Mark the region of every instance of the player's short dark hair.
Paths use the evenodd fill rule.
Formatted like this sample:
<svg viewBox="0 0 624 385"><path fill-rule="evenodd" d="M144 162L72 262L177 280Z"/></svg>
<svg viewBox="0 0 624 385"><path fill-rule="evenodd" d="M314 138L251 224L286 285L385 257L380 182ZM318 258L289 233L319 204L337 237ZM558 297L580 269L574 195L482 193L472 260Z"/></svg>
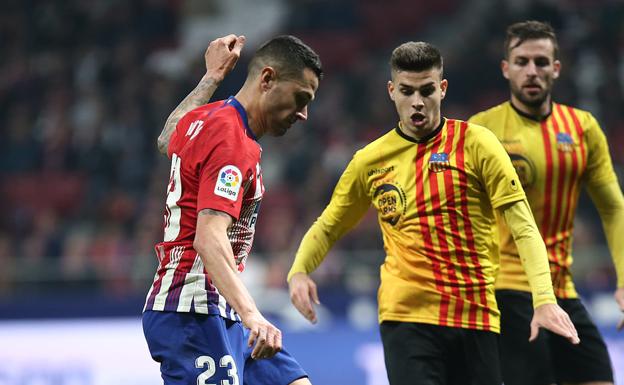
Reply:
<svg viewBox="0 0 624 385"><path fill-rule="evenodd" d="M554 59L558 58L559 49L556 35L554 30L550 24L546 22L542 22L533 20L528 20L530 21L518 22L513 24L508 27L506 31L506 37L504 43L504 57L508 59L511 50L517 47L528 40L545 39L551 40L554 48ZM516 40L513 45L512 44L512 40Z"/></svg>
<svg viewBox="0 0 624 385"><path fill-rule="evenodd" d="M300 78L305 68L312 70L320 80L323 75L322 65L318 55L314 50L304 43L299 38L289 35L282 35L271 39L263 44L256 52L250 62L248 68L248 73L253 73L267 66L273 67L276 71L278 76L286 78Z"/></svg>
<svg viewBox="0 0 624 385"><path fill-rule="evenodd" d="M441 77L443 69L443 59L439 50L431 44L424 42L415 42L411 41L402 44L393 50L390 61L392 73L401 71L420 72L428 70L432 68L440 69Z"/></svg>

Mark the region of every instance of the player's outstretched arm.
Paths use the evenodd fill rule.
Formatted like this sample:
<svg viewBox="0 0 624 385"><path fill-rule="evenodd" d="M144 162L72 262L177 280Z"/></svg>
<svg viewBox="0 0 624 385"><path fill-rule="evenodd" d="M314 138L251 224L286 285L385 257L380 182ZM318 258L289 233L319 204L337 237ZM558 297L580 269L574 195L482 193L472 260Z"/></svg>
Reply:
<svg viewBox="0 0 624 385"><path fill-rule="evenodd" d="M610 183L596 185L588 184L588 192L598 211L602 222L605 234L617 273L617 288L614 295L617 304L622 312L624 312L624 237L621 236L624 234L624 197L620 188L619 184L617 180ZM624 317L618 324L617 329L621 331L624 327Z"/></svg>
<svg viewBox="0 0 624 385"><path fill-rule="evenodd" d="M528 278L532 293L534 310L534 314L531 324L531 333L528 340L532 341L537 337L540 326L567 338L572 344L578 344L580 341L576 330L567 313L557 304L552 285L546 248L538 230L526 199L506 205L501 208L502 213L516 243L522 264Z"/></svg>
<svg viewBox="0 0 624 385"><path fill-rule="evenodd" d="M227 214L216 210L204 209L198 215L196 234L193 246L201 258L205 268L213 283L226 300L236 311L240 316L244 326L250 329L249 346L255 345L251 355L253 359L267 358L271 357L281 350L282 344L282 338L281 331L265 319L259 311L252 297L240 279L234 261L233 252L227 234L227 229L232 223L232 218Z"/></svg>
<svg viewBox="0 0 624 385"><path fill-rule="evenodd" d="M289 281L289 289L291 301L297 310L307 319L312 323L316 323L317 321L316 312L312 303L319 305L320 303L318 296L317 287L315 283L306 273L299 272L292 275Z"/></svg>
<svg viewBox="0 0 624 385"><path fill-rule="evenodd" d="M157 143L159 152L166 154L169 142L179 120L187 113L195 108L208 103L213 94L227 74L233 69L240 56L240 53L245 42L245 37L231 34L214 40L209 45L204 55L206 67L206 73L202 78L197 86L191 92L173 111L169 116L161 133L158 138Z"/></svg>

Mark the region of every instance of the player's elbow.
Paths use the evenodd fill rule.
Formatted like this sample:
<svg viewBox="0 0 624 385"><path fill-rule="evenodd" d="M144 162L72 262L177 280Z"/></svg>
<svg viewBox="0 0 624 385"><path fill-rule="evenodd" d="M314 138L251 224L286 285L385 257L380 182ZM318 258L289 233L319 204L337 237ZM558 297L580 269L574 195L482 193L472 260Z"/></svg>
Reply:
<svg viewBox="0 0 624 385"><path fill-rule="evenodd" d="M196 236L193 242L193 247L196 252L200 255L205 255L205 251L207 250L206 240L201 237L196 235Z"/></svg>
<svg viewBox="0 0 624 385"><path fill-rule="evenodd" d="M166 154L167 152L167 140L161 136L159 136L157 140L157 145L158 151L162 154Z"/></svg>

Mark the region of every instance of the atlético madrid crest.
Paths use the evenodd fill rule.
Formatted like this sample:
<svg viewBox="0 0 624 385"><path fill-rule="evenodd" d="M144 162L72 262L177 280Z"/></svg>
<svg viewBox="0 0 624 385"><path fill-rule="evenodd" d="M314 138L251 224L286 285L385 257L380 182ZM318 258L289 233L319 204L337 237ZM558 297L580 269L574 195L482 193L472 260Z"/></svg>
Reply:
<svg viewBox="0 0 624 385"><path fill-rule="evenodd" d="M441 172L445 170L450 168L450 164L449 159L447 153L434 153L429 160L428 166L429 170L436 173Z"/></svg>
<svg viewBox="0 0 624 385"><path fill-rule="evenodd" d="M559 151L566 152L571 152L574 150L574 146L575 144L573 138L567 133L558 133L557 136L557 147Z"/></svg>

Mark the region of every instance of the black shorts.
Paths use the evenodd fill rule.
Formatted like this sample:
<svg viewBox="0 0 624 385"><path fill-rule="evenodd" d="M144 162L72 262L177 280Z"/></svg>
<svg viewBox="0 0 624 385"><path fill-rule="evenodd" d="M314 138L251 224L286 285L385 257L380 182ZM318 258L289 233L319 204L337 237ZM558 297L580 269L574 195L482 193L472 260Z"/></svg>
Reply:
<svg viewBox="0 0 624 385"><path fill-rule="evenodd" d="M575 326L581 341L579 345L573 345L566 339L542 329L537 339L529 344L530 324L533 314L532 300L530 293L511 290L496 290L496 296L501 315L501 327L500 348L502 373L506 385L544 385L563 382L576 383L595 381L613 382L613 374L610 360L606 345L593 321L579 299L558 299L558 304L567 312Z"/></svg>
<svg viewBox="0 0 624 385"><path fill-rule="evenodd" d="M498 334L491 332L448 327L418 323L384 321L380 326L386 367L390 385L500 385L502 381L499 367Z"/></svg>

